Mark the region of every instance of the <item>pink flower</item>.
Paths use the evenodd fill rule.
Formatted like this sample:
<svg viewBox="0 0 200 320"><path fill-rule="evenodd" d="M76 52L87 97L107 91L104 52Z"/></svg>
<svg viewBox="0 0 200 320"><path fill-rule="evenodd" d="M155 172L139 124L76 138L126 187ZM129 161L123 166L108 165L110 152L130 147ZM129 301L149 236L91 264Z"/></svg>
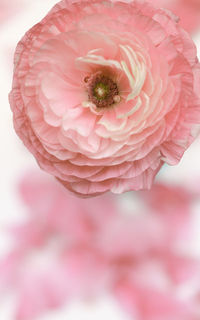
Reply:
<svg viewBox="0 0 200 320"><path fill-rule="evenodd" d="M173 165L179 162L184 152L194 139L194 127L200 120L200 92L199 88L200 66L196 57L196 48L186 32L178 26L176 17L167 11L156 8L141 0L132 1L130 4L116 1L75 1L63 1L56 5L44 19L30 30L19 43L16 51L14 77L10 101L14 116L14 123L16 131L24 143L36 158L41 168L53 175L69 190L81 196L94 196L110 191L114 193L150 188L156 174L164 162Z"/></svg>

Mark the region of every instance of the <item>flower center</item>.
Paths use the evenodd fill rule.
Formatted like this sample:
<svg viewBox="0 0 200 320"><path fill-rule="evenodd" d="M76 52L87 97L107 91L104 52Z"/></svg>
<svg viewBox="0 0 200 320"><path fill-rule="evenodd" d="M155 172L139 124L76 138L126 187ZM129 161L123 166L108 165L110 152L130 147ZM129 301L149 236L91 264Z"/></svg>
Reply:
<svg viewBox="0 0 200 320"><path fill-rule="evenodd" d="M93 91L93 94L97 100L101 100L106 98L109 92L109 88L107 84L106 86L103 82L98 82Z"/></svg>
<svg viewBox="0 0 200 320"><path fill-rule="evenodd" d="M96 73L90 77L86 77L84 80L86 82L86 86L88 91L89 101L95 104L97 108L104 108L112 105L116 103L120 102L119 90L118 89L117 85L111 78L107 76L102 74L101 72Z"/></svg>

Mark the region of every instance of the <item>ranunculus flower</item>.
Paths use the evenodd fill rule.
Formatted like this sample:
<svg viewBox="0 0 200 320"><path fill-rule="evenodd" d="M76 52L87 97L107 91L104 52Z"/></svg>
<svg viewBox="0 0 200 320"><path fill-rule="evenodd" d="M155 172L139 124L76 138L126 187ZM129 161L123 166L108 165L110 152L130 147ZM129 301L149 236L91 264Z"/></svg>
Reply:
<svg viewBox="0 0 200 320"><path fill-rule="evenodd" d="M83 0L63 1L56 5L44 19L30 30L19 43L16 51L13 87L10 96L10 101L14 116L15 129L24 143L36 158L41 168L53 175L68 189L80 196L94 196L109 191L115 193L150 188L154 178L164 162L173 165L179 162L184 152L194 139L196 126L200 119L200 66L197 60L195 46L186 32L180 28L174 15L163 9L159 9L144 1L138 0L129 3L114 1Z"/></svg>

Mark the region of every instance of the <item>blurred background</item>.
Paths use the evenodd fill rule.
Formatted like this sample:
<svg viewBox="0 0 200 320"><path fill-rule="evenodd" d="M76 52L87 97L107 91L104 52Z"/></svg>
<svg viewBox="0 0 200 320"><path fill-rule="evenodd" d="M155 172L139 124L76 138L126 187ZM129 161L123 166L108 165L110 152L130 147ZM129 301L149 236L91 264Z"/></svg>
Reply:
<svg viewBox="0 0 200 320"><path fill-rule="evenodd" d="M87 320L93 319L134 320L200 320L200 314L200 139L196 141L185 154L180 164L175 167L163 167L151 192L132 192L119 196L108 195L89 200L78 200L69 194L52 178L41 172L32 156L22 144L14 132L11 113L8 101L8 94L11 89L13 66L13 56L16 45L26 31L43 18L58 0L0 0L0 96L1 100L0 117L1 156L0 161L1 170L0 183L0 204L1 208L0 225L0 320L46 320L50 319ZM172 10L181 17L181 23L191 34L197 46L198 54L200 59L200 0L148 0L154 3Z"/></svg>

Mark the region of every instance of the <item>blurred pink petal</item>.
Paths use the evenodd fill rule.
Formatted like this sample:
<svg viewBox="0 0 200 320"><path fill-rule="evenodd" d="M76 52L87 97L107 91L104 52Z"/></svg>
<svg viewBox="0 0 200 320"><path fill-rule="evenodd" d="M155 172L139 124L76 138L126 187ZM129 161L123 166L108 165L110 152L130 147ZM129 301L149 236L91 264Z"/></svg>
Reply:
<svg viewBox="0 0 200 320"><path fill-rule="evenodd" d="M180 18L180 25L186 30L191 33L197 32L200 28L200 1L198 0L176 0L174 4L172 4L172 9Z"/></svg>
<svg viewBox="0 0 200 320"><path fill-rule="evenodd" d="M172 294L173 290L166 292L168 291L159 290L153 287L143 286L128 282L120 284L116 291L119 300L125 308L129 310L130 314L135 318L141 320L190 320L199 319L195 315L194 311L190 302L178 299L175 294Z"/></svg>
<svg viewBox="0 0 200 320"><path fill-rule="evenodd" d="M180 19L179 23L180 23L181 27L183 28L190 33L198 32L200 28L200 1L198 0L147 0L150 2L158 6L166 8L170 10L177 15Z"/></svg>
<svg viewBox="0 0 200 320"><path fill-rule="evenodd" d="M21 320L32 320L49 310L57 308L74 300L98 297L106 293L113 295L127 313L139 320L198 320L200 309L198 305L198 296L200 292L200 260L193 256L185 246L191 241L192 219L191 208L196 195L182 187L159 184L155 185L151 192L140 192L137 196L142 203L140 212L131 215L118 208L113 197L103 196L94 199L84 200L74 198L54 180L37 171L26 174L20 184L19 190L29 213L25 222L10 228L14 242L13 248L0 262L0 290L3 295L6 289L16 293L16 312L12 319ZM190 288L190 294L185 296L180 294L184 288Z"/></svg>
<svg viewBox="0 0 200 320"><path fill-rule="evenodd" d="M21 11L25 4L24 4L23 0L8 0L10 1L4 0L0 0L0 26L5 23L10 21L9 20L11 19L17 14Z"/></svg>

